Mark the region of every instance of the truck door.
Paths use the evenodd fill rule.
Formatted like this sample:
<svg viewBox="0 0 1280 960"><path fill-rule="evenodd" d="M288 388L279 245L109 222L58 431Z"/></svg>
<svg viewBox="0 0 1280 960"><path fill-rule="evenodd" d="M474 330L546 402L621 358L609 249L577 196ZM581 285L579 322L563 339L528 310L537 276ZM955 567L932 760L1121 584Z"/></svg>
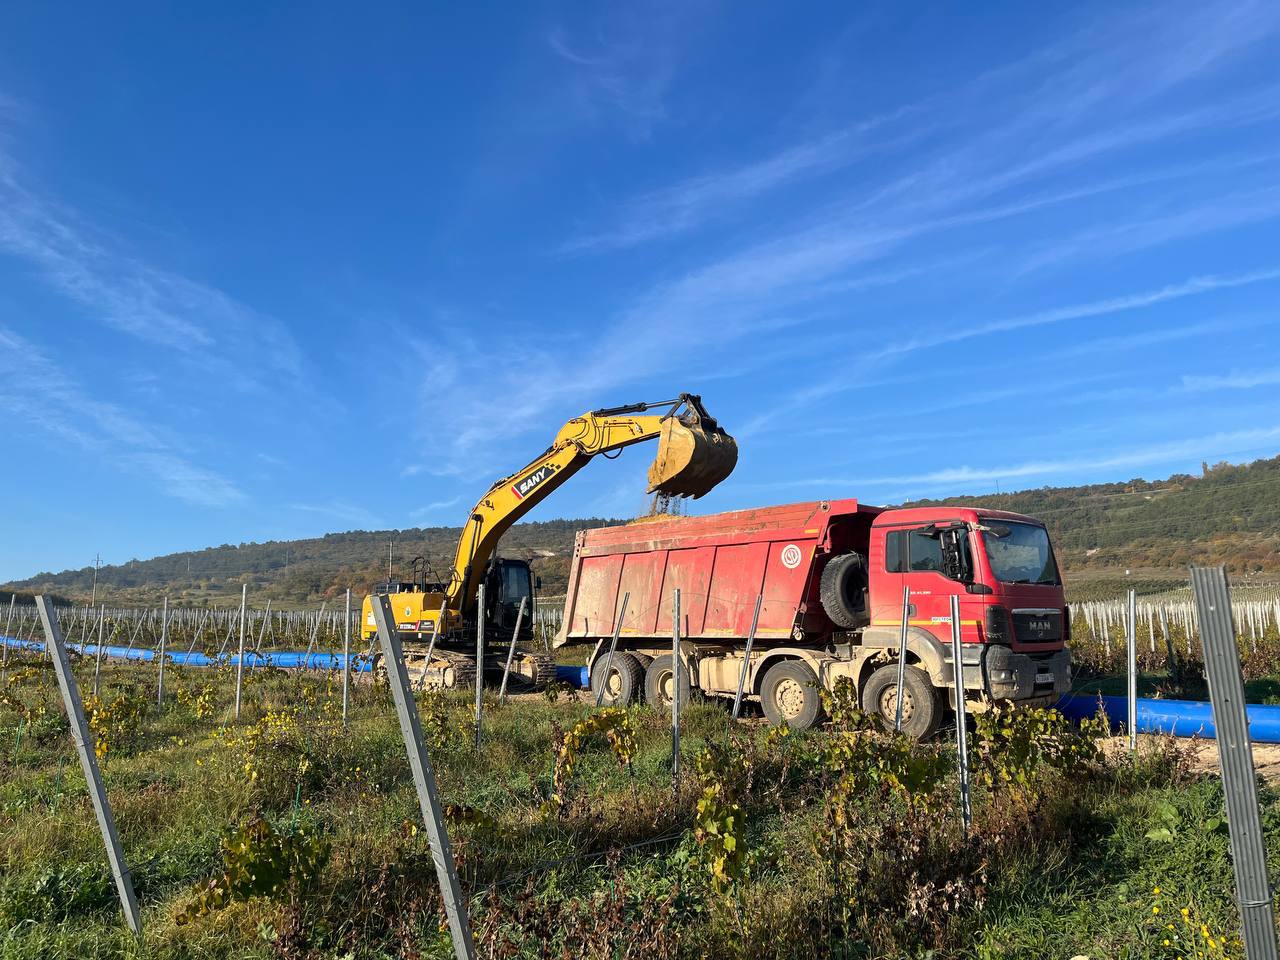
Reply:
<svg viewBox="0 0 1280 960"><path fill-rule="evenodd" d="M869 560L870 567L869 578L873 585L869 592L872 606L871 615L873 625L879 627L900 627L902 616L902 592L904 584L904 575L908 568L908 530L904 528L890 528L883 531L883 541L879 540L874 530ZM883 551L877 548L883 542Z"/></svg>
<svg viewBox="0 0 1280 960"><path fill-rule="evenodd" d="M902 586L910 587L913 610L910 616L910 624L929 630L943 644L950 644L950 597L958 593L961 599L962 641L971 642L978 639L976 624L981 615L973 610L974 600L981 604L981 599L969 597L961 580L950 575L958 571L948 571L946 540L950 537L962 560L972 569L971 552L968 545L968 531L962 526L955 527L931 524L904 530L906 555L897 596L894 600L900 611ZM890 619L900 622L900 612Z"/></svg>
<svg viewBox="0 0 1280 960"><path fill-rule="evenodd" d="M943 573L943 560L940 538L930 530L922 529L906 530L907 563L902 578L902 585L910 588L910 602L915 609L910 618L912 624L928 630L941 640L948 639L950 583Z"/></svg>

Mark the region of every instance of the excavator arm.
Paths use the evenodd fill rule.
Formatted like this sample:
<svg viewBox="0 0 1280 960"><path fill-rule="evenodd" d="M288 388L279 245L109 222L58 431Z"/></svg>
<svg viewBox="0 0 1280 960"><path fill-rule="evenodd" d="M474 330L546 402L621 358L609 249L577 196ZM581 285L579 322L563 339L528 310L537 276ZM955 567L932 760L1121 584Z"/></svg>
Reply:
<svg viewBox="0 0 1280 960"><path fill-rule="evenodd" d="M565 423L548 449L516 473L497 481L473 508L460 536L446 596L448 609L460 614L473 606L481 579L500 539L507 529L599 454L605 454L657 437L660 445L648 475L649 491L699 498L730 474L737 462L737 444L706 412L697 396L683 393L678 399L590 411Z"/></svg>

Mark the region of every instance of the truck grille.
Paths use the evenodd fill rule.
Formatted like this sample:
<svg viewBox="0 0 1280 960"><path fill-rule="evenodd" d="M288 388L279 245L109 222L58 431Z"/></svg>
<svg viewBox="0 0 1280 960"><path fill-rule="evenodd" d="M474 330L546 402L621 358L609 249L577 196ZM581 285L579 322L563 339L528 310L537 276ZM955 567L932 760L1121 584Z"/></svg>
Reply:
<svg viewBox="0 0 1280 960"><path fill-rule="evenodd" d="M1062 641L1062 612L1056 609L1014 609L1012 616L1015 637L1019 643L1036 644Z"/></svg>

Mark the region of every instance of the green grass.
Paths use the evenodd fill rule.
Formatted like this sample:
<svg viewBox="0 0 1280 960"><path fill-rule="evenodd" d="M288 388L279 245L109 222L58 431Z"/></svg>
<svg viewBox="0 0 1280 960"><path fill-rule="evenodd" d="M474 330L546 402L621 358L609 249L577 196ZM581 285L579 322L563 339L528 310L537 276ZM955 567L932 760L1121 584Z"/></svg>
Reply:
<svg viewBox="0 0 1280 960"><path fill-rule="evenodd" d="M1137 683L1137 693L1139 697L1156 697L1208 701L1208 688L1203 676L1199 674L1179 679L1163 672L1149 673L1139 671ZM1245 693L1248 703L1271 705L1280 705L1280 676L1271 675L1245 681ZM1100 694L1110 696L1125 696L1127 692L1127 678L1123 676L1081 678L1073 687L1074 694Z"/></svg>
<svg viewBox="0 0 1280 960"><path fill-rule="evenodd" d="M844 734L829 729L779 738L757 723L735 728L719 703L693 703L683 715L683 779L672 789L669 716L642 707L630 711L636 749L628 770L598 734L582 747L560 811L548 807L558 734L594 712L584 700L535 696L486 705L483 748L474 751L468 696L426 697L420 708L443 798L452 807L451 832L481 955L628 957L669 956L813 957L1178 956L1163 945L1165 915L1181 922L1181 909L1214 932L1237 929L1227 848L1219 782L1187 773L1174 743L1150 740L1139 758L1099 762L1071 775L1041 766L1023 789L976 790L973 837L960 836L953 779L909 797L876 781L850 796L843 847L827 835L833 786L844 771L821 760ZM146 936L137 944L123 927L90 803L48 668L6 687L0 724L0 957L441 957L450 956L432 862L388 692L368 685L355 687L348 730L342 731L335 679L260 674L246 691L242 723L232 723L227 675L173 670L165 686L182 694L109 741L103 772L141 902ZM276 899L253 898L180 924L177 915L223 867L223 832L259 814L283 835L304 826L321 832L331 850L323 868ZM709 785L739 804L750 873L727 890L716 891L696 836L698 800ZM123 693L154 700L153 667L111 666L104 699ZM1280 848L1280 802L1263 789L1264 824L1274 863ZM199 718L191 695L210 683L214 713ZM720 759L700 774L695 761L709 747ZM946 738L916 753L950 755ZM272 724L262 718L295 712L296 718ZM251 749L247 730L265 731Z"/></svg>

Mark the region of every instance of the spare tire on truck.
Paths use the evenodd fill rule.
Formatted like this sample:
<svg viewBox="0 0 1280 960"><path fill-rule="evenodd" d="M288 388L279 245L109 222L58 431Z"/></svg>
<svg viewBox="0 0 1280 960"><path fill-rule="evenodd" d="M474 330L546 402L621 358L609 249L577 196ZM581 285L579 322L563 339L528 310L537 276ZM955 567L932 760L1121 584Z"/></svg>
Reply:
<svg viewBox="0 0 1280 960"><path fill-rule="evenodd" d="M864 555L854 552L831 557L822 571L820 582L820 597L822 606L828 617L839 627L853 628L865 625L867 621L866 602L866 590L868 585L867 564Z"/></svg>

